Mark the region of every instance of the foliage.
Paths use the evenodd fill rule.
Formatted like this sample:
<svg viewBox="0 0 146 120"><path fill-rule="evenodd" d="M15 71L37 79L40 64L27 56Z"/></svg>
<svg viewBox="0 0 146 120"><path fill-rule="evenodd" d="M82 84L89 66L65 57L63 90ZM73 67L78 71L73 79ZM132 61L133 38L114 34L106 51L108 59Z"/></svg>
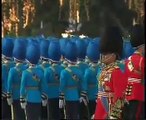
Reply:
<svg viewBox="0 0 146 120"><path fill-rule="evenodd" d="M20 36L24 35L25 36L33 36L41 34L43 34L47 36L51 35L60 36L61 33L65 31L65 30L68 26L69 10L69 0L61 0L65 3L60 8L59 1L60 0L9 0L18 3L16 4L12 4L19 7L17 17L19 18L18 29L18 35ZM82 33L91 37L99 36L102 32L105 26L113 24L114 25L119 25L123 31L127 30L131 27L133 22L133 18L137 18L135 17L140 14L137 12L141 10L140 7L136 7L142 5L143 2L144 4L144 0L139 0L141 1L140 5L137 4L139 4L138 0L133 0L138 2L134 2L132 9L129 9L129 2L124 2L127 0L80 0L80 21L82 24L81 30L78 34ZM30 1L34 4L35 8L35 15L32 22L29 21L29 23L24 29L23 27L24 23L23 12L22 8L24 7L24 1ZM7 2L9 1L6 1L2 3L3 12L2 10L4 16L5 13L6 18L9 18L9 10L12 6L13 5ZM90 20L88 22L87 17L87 12L89 12L89 16ZM43 28L39 27L41 26L41 21L43 24ZM11 33L15 33L14 29ZM32 17L32 14L30 14L30 17ZM7 34L6 32L5 35Z"/></svg>

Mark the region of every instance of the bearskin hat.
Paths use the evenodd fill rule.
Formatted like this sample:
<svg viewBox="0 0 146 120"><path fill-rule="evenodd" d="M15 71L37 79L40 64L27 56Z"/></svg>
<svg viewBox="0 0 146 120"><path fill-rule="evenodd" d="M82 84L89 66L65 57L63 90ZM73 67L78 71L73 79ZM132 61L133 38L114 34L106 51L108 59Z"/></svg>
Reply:
<svg viewBox="0 0 146 120"><path fill-rule="evenodd" d="M49 46L48 53L49 59L54 62L59 62L61 57L61 54L59 41L51 41Z"/></svg>
<svg viewBox="0 0 146 120"><path fill-rule="evenodd" d="M27 43L26 44L27 40L22 38L17 38L14 43L13 53L13 57L18 60L25 61L26 53L26 49L27 45L26 47Z"/></svg>
<svg viewBox="0 0 146 120"><path fill-rule="evenodd" d="M99 49L101 53L102 54L115 53L117 55L117 59L120 59L122 57L123 43L122 34L120 29L118 28L120 27L114 26L109 26L107 27L106 27L104 32L102 36L101 37Z"/></svg>
<svg viewBox="0 0 146 120"><path fill-rule="evenodd" d="M135 24L131 30L131 40L130 40L132 47L137 47L143 44L144 44L145 39L144 34L144 27L140 26L142 25L136 24L136 26Z"/></svg>

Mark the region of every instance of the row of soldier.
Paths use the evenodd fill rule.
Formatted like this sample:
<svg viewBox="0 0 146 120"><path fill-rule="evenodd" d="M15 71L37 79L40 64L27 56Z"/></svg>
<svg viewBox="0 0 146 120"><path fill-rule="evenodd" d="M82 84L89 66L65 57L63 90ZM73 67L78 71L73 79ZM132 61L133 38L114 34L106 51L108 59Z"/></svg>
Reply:
<svg viewBox="0 0 146 120"><path fill-rule="evenodd" d="M13 112L13 118L17 120L24 119L32 120L43 119L61 119L65 118L70 119L89 119L95 113L96 101L98 94L98 75L105 66L105 65L100 62L100 56L99 47L100 39L96 38L92 40L88 38L81 38L77 37L67 38L63 38L59 39L50 37L48 41L43 38L36 39L32 38L18 38L14 39L10 38L4 38L2 42L2 58L3 62L2 71L2 80L3 110L3 118L10 117L8 114ZM129 57L134 51L130 45L130 42L126 41L123 45L124 47L122 55L123 59ZM124 66L123 62L117 61L116 62L122 71L124 71ZM10 105L13 110L10 111Z"/></svg>

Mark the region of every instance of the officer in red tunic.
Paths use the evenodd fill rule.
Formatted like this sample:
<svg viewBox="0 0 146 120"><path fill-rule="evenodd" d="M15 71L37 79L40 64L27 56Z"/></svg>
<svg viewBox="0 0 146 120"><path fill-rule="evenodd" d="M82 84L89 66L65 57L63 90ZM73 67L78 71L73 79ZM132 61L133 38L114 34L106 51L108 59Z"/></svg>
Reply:
<svg viewBox="0 0 146 120"><path fill-rule="evenodd" d="M123 109L124 103L124 91L126 87L126 78L124 74L121 70L117 63L117 60L119 60L122 54L122 48L123 42L122 38L121 33L118 27L113 26L111 27L107 27L101 39L100 47L101 57L101 62L102 62L106 65L102 69L97 75L99 81L98 86L98 95L95 113L94 115L94 119L117 119L121 119L122 107Z"/></svg>
<svg viewBox="0 0 146 120"><path fill-rule="evenodd" d="M142 113L144 112L142 107L144 107L144 79L145 81L144 74L144 62L145 60L144 55L145 47L144 43L145 39L144 34L144 29L139 25L135 25L132 30L131 33L131 41L132 47L134 47L136 49L134 53L125 61L126 67L125 66L125 71L127 75L127 84L126 91L125 96L126 94L126 99L128 100L129 104L125 105L124 111L124 118L127 120L139 120L144 119L141 117L143 117Z"/></svg>

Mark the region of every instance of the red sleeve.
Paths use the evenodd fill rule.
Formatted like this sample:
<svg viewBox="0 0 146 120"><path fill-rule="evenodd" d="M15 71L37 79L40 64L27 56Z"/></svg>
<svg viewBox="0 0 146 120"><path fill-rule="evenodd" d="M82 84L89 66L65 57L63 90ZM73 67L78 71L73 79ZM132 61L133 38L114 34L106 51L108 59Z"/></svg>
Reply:
<svg viewBox="0 0 146 120"><path fill-rule="evenodd" d="M115 97L115 98L119 98L123 97L125 89L126 89L127 82L126 78L127 79L126 75L118 68L119 69L115 69L112 74L113 86Z"/></svg>

